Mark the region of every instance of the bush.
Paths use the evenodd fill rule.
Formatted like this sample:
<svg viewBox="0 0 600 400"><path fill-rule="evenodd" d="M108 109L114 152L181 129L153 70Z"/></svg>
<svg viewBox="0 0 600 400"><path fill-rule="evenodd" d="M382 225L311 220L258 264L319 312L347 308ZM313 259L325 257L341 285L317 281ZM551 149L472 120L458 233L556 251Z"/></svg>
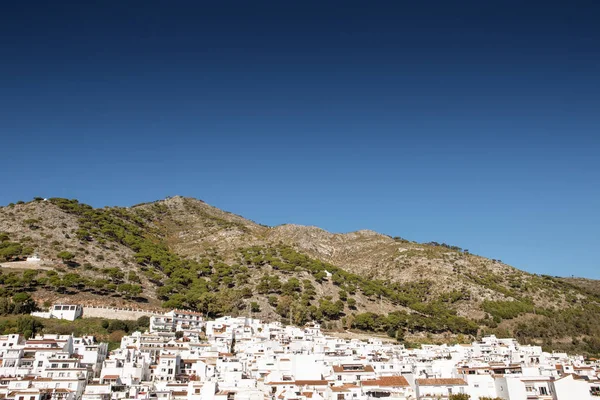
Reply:
<svg viewBox="0 0 600 400"><path fill-rule="evenodd" d="M143 317L138 318L136 322L138 327L146 327L146 328L150 326L150 317L146 316L141 316Z"/></svg>
<svg viewBox="0 0 600 400"><path fill-rule="evenodd" d="M501 321L497 319L512 319L524 313L528 313L533 312L533 304L515 300L516 301L487 301L487 300L482 303L482 309L494 317L494 321L499 322Z"/></svg>
<svg viewBox="0 0 600 400"><path fill-rule="evenodd" d="M62 251L57 254L57 257L61 259L62 259L65 264L69 263L75 256L75 255L67 251Z"/></svg>
<svg viewBox="0 0 600 400"><path fill-rule="evenodd" d="M17 328L18 332L22 332L26 339L34 336L43 329L44 325L41 322L30 316L25 316L17 318Z"/></svg>
<svg viewBox="0 0 600 400"><path fill-rule="evenodd" d="M116 343L120 342L122 338L126 335L126 332L121 330L117 330L112 332L111 333L109 336L109 342Z"/></svg>
<svg viewBox="0 0 600 400"><path fill-rule="evenodd" d="M114 320L110 322L108 327L107 328L108 332L111 333L118 331L124 331L126 334L129 330L128 326L124 321L118 320Z"/></svg>

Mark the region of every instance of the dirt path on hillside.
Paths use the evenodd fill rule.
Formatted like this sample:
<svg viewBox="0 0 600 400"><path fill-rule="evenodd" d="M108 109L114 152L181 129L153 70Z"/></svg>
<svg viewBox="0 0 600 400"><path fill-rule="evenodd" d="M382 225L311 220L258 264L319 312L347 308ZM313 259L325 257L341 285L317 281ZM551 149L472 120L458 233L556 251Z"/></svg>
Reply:
<svg viewBox="0 0 600 400"><path fill-rule="evenodd" d="M51 270L54 268L47 266L43 265L42 263L36 262L18 261L13 262L0 263L0 268L3 269L27 270Z"/></svg>

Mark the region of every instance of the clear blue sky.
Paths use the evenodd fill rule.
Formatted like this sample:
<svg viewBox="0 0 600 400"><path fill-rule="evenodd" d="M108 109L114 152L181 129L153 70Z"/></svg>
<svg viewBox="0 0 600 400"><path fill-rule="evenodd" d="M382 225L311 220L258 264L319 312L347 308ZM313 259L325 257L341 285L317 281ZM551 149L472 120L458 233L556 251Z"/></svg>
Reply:
<svg viewBox="0 0 600 400"><path fill-rule="evenodd" d="M4 171L0 193L0 205L39 196L75 198L95 206L136 204L177 194L196 197L264 224L299 223L341 232L367 228L412 240L447 242L532 272L600 278L600 6L598 2L450 1L417 2L229 1L18 2L3 4L0 20L0 160Z"/></svg>

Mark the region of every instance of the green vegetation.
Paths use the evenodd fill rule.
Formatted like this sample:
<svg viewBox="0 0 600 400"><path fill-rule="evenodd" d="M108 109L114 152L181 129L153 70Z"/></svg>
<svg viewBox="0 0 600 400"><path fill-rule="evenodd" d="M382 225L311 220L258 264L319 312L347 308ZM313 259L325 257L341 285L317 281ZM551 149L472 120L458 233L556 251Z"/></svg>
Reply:
<svg viewBox="0 0 600 400"><path fill-rule="evenodd" d="M433 242L421 245L398 238L392 238L404 248L394 254L398 268L432 266L417 270L418 279L401 283L348 272L345 268L314 259L284 244L247 247L221 254L216 248L205 248L197 260L183 257L171 250L168 225L180 223L170 218L171 209L163 203L146 204L142 207L129 209L119 207L96 209L75 200L54 198L48 201L77 218L79 225L61 233L80 242L78 247L65 249L59 240L52 241L52 252L70 268L59 266L53 271L0 271L0 313L8 317L34 307L22 294L43 290L67 294L86 293L103 296L118 296L133 301L142 301L151 284L163 306L201 311L211 318L227 314L238 315L247 311L276 314L286 323L302 324L311 320L320 321L328 327L350 327L367 331L383 332L401 341L408 335L427 333L471 336L491 333L513 335L525 343L537 343L549 348L597 354L600 350L600 291L552 277L526 274L479 258L456 246ZM23 236L19 241L0 232L0 261L19 260L32 252L41 232L35 232L35 239ZM194 212L211 233L224 228L250 233L244 224L210 213L196 203L183 199L187 211ZM134 255L120 258L125 270L115 265L105 269L91 265L90 260L105 261L111 259L102 250L114 251L118 244L131 249ZM439 262L454 271L457 280L445 286L440 286L433 269ZM99 330L113 340L133 327L99 322ZM38 218L21 219L20 229L49 229ZM481 320L460 316L457 310L469 310L478 307L486 314ZM25 327L32 333L40 329L36 324ZM15 207L10 213L24 212L25 207ZM84 264L80 269L77 259ZM481 296L488 299L480 303Z"/></svg>
<svg viewBox="0 0 600 400"><path fill-rule="evenodd" d="M23 221L23 222L25 226L32 230L40 229L40 224L39 226L40 221L37 219L27 219Z"/></svg>
<svg viewBox="0 0 600 400"><path fill-rule="evenodd" d="M62 251L57 254L58 259L59 258L62 259L65 264L69 263L75 256L75 255L67 251Z"/></svg>
<svg viewBox="0 0 600 400"><path fill-rule="evenodd" d="M9 261L13 261L17 260L22 259L29 255L33 252L33 248L29 247L17 242L11 242L8 234L4 232L0 232L0 262Z"/></svg>
<svg viewBox="0 0 600 400"><path fill-rule="evenodd" d="M427 245L437 247L442 247L451 250L455 251L462 252L463 250L462 248L457 246L449 245L445 243L440 243L433 241L432 242L424 243ZM464 250L466 252L468 252L468 250Z"/></svg>
<svg viewBox="0 0 600 400"><path fill-rule="evenodd" d="M23 334L27 338L40 334L48 333L61 334L72 334L76 336L90 335L95 336L97 340L109 342L109 348L114 349L120 344L121 337L126 334L138 330L143 332L149 327L149 321L147 317L142 317L135 321L110 320L98 318L94 318L78 319L74 321L69 321L57 319L43 319L25 315L23 316L4 316L0 317L0 335L19 333Z"/></svg>
<svg viewBox="0 0 600 400"><path fill-rule="evenodd" d="M35 302L28 293L17 293L10 297L0 297L0 315L21 314L28 314L32 312L37 310L37 306Z"/></svg>
<svg viewBox="0 0 600 400"><path fill-rule="evenodd" d="M496 319L511 319L525 313L530 313L534 311L534 306L532 302L527 302L515 300L516 301L487 301L487 300L482 303L482 309L491 315Z"/></svg>
<svg viewBox="0 0 600 400"><path fill-rule="evenodd" d="M450 394L448 398L450 400L468 400L470 399L470 395L462 393L457 393L459 394Z"/></svg>
<svg viewBox="0 0 600 400"><path fill-rule="evenodd" d="M373 313L364 313L356 315L352 323L352 327L362 330L381 332L386 332L391 337L398 337L403 336L405 332L415 333L416 332L424 332L441 333L449 331L454 333L458 333L476 335L478 330L478 325L474 322L465 318L454 315L447 311L442 314L438 314L424 315L416 313L408 313L404 311L395 311L385 316Z"/></svg>
<svg viewBox="0 0 600 400"><path fill-rule="evenodd" d="M11 296L19 293L24 290L30 291L34 291L41 288L46 290L53 291L63 294L72 294L83 291L105 296L110 294L119 296L123 296L130 299L134 299L142 293L142 289L141 285L125 283L122 280L122 273L117 268L111 269L99 270L110 279L86 277L74 272L60 273L54 270L41 271L37 270L26 270L21 272L13 271L7 273L0 271L0 296ZM118 273L114 273L115 269Z"/></svg>

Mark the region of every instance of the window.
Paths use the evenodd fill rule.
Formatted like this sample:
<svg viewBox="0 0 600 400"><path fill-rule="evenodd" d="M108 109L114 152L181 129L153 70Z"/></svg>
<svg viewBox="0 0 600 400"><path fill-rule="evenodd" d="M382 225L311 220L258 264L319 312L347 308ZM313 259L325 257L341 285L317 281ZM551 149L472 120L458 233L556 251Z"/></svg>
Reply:
<svg viewBox="0 0 600 400"><path fill-rule="evenodd" d="M546 387L545 386L541 386L540 388L539 386L539 393L542 395L548 395L548 392Z"/></svg>
<svg viewBox="0 0 600 400"><path fill-rule="evenodd" d="M42 367L43 365L43 361L39 361L37 365L38 367Z"/></svg>

